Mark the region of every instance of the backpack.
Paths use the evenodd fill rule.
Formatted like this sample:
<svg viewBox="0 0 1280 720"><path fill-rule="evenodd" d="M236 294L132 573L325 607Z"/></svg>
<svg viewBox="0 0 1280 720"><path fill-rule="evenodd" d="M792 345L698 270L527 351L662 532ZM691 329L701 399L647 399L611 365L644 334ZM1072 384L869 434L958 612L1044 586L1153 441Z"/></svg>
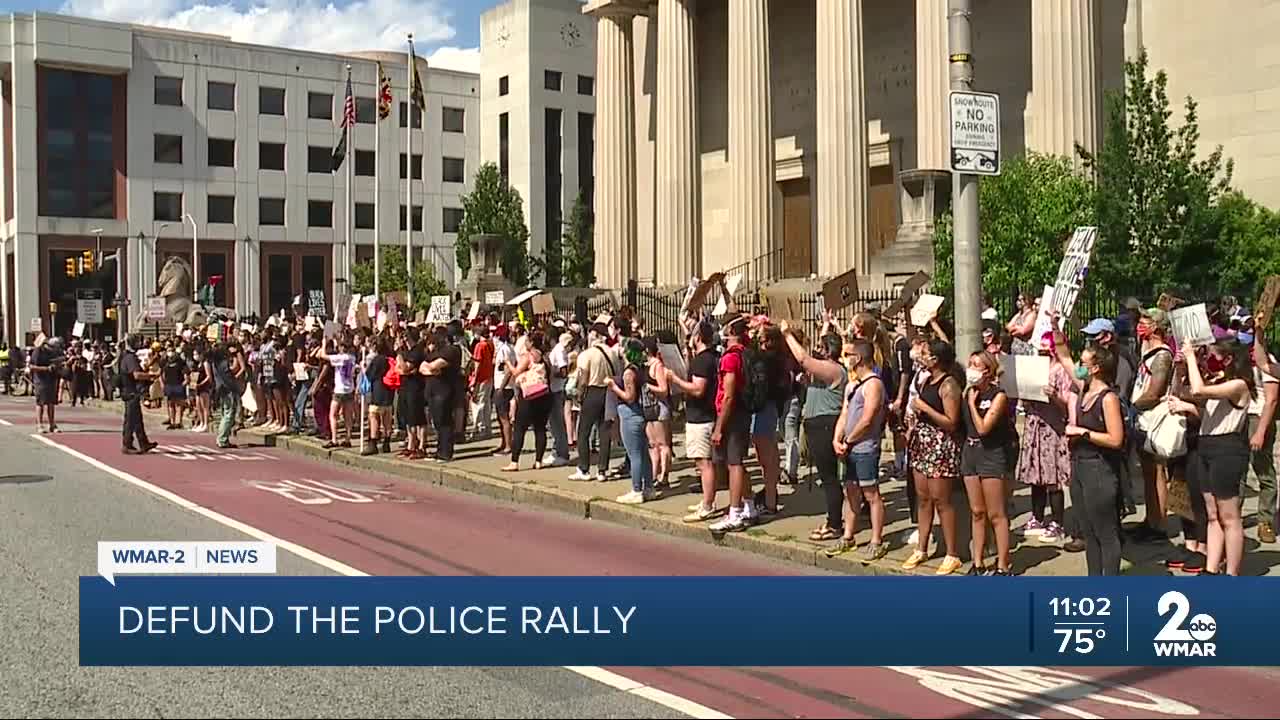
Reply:
<svg viewBox="0 0 1280 720"><path fill-rule="evenodd" d="M766 408L771 400L771 390L772 386L769 363L766 355L758 350L752 349L738 350L742 358L745 378L740 394L743 399L747 411L753 414L760 412Z"/></svg>

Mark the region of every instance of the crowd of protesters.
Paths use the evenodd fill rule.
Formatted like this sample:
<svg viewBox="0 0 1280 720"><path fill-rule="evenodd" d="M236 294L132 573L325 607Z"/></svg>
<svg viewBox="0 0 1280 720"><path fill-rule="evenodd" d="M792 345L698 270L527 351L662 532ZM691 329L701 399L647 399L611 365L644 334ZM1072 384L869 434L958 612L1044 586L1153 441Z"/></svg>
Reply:
<svg viewBox="0 0 1280 720"><path fill-rule="evenodd" d="M968 558L968 575L1012 575L1012 535L1085 553L1089 574L1119 574L1122 542L1167 543L1169 567L1193 574L1239 574L1245 541L1241 499L1250 466L1259 482L1258 540L1274 543L1276 504L1274 453L1280 367L1250 316L1230 300L1208 306L1215 342L1196 348L1176 346L1167 311L1129 301L1119 319L1095 319L1083 328L1084 351L1072 353L1070 338L1057 328L1036 336L1038 299L1020 298L1016 315L1003 325L988 304L980 348L955 348L945 321L909 328L906 314L884 318L874 306L842 325L829 313L812 339L800 328L759 315L683 314L678 333L650 333L628 307L594 322L548 316L529 323L490 313L471 321L352 328L296 316L212 339L193 331L149 343L137 337L122 345L120 363L102 344L39 342L27 357L43 430L58 431L53 409L60 399L122 394L128 406L149 404L166 408L165 428L215 432L218 446L232 449L235 430L252 425L274 433L310 433L323 439L326 448L445 463L453 460L459 442L497 439L493 455L508 458L504 472L576 465L568 479L583 482L630 478L631 489L616 500L627 505L648 502L671 488L675 466L673 420L683 417L683 455L694 462L699 494L683 519L720 533L742 531L779 513L779 483L795 483L807 465L817 475L825 500L824 518L808 537L832 556L857 550L859 522L870 524L870 540L858 555L867 563L886 555L884 479L904 480L912 524L907 570L940 556L936 574L959 573ZM1041 398L1011 398L1002 379L1013 355L1046 356L1050 371ZM1009 504L1015 482L1030 487L1032 518L1011 530ZM1121 528L1142 485L1146 518L1127 533ZM956 502L967 503L972 542L959 547ZM124 452L143 452L153 446L143 433L133 443L127 412ZM532 465L522 464L530 432L534 437ZM761 474L757 489L747 468L753 459ZM717 506L718 491L728 487L728 506ZM626 451L615 468L613 443ZM880 462L889 443L894 451L889 463Z"/></svg>

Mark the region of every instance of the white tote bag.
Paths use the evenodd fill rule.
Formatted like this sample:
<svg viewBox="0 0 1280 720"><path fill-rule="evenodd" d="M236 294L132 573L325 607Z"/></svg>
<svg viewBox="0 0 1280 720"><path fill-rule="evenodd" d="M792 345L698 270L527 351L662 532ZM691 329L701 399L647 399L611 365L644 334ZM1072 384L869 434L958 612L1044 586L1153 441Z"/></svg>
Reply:
<svg viewBox="0 0 1280 720"><path fill-rule="evenodd" d="M241 397L242 407L244 410L250 414L256 414L258 410L256 399L251 386L246 386L246 387Z"/></svg>
<svg viewBox="0 0 1280 720"><path fill-rule="evenodd" d="M1183 456L1187 451L1186 437L1187 423L1184 416L1170 412L1166 402L1161 402L1153 408L1142 413L1138 418L1139 427L1146 435L1143 445L1145 451L1159 458L1171 459Z"/></svg>

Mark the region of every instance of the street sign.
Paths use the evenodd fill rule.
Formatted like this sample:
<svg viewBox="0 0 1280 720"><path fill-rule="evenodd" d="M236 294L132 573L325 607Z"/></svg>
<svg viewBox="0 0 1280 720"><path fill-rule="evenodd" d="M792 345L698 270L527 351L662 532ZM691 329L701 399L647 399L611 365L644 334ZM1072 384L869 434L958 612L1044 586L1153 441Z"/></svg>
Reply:
<svg viewBox="0 0 1280 720"><path fill-rule="evenodd" d="M950 143L951 170L961 173L984 175L1000 175L1000 119L999 96L994 94L953 90L950 94Z"/></svg>
<svg viewBox="0 0 1280 720"><path fill-rule="evenodd" d="M147 321L154 322L159 322L165 320L167 316L167 309L165 299L160 296L147 297L146 316Z"/></svg>
<svg viewBox="0 0 1280 720"><path fill-rule="evenodd" d="M101 289L80 289L76 291L77 321L84 324L98 324L103 322L103 294Z"/></svg>
<svg viewBox="0 0 1280 720"><path fill-rule="evenodd" d="M29 321L29 332L36 333L42 332L42 317L32 317Z"/></svg>

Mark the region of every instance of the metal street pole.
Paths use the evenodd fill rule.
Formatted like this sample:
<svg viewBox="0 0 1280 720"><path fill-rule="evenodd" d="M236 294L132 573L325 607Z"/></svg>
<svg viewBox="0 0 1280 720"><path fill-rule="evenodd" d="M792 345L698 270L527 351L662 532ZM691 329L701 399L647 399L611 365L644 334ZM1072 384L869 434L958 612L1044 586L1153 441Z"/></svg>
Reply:
<svg viewBox="0 0 1280 720"><path fill-rule="evenodd" d="M188 212L184 218L192 224L192 261L193 283L193 299L198 300L200 287L198 239L197 225L192 215Z"/></svg>
<svg viewBox="0 0 1280 720"><path fill-rule="evenodd" d="M955 305L956 328L954 341L957 356L962 358L981 348L981 263L979 237L979 214L978 179L976 175L952 172L952 197L954 221L953 238ZM971 32L971 0L948 0L948 29L950 53L950 90L972 91L973 75Z"/></svg>

